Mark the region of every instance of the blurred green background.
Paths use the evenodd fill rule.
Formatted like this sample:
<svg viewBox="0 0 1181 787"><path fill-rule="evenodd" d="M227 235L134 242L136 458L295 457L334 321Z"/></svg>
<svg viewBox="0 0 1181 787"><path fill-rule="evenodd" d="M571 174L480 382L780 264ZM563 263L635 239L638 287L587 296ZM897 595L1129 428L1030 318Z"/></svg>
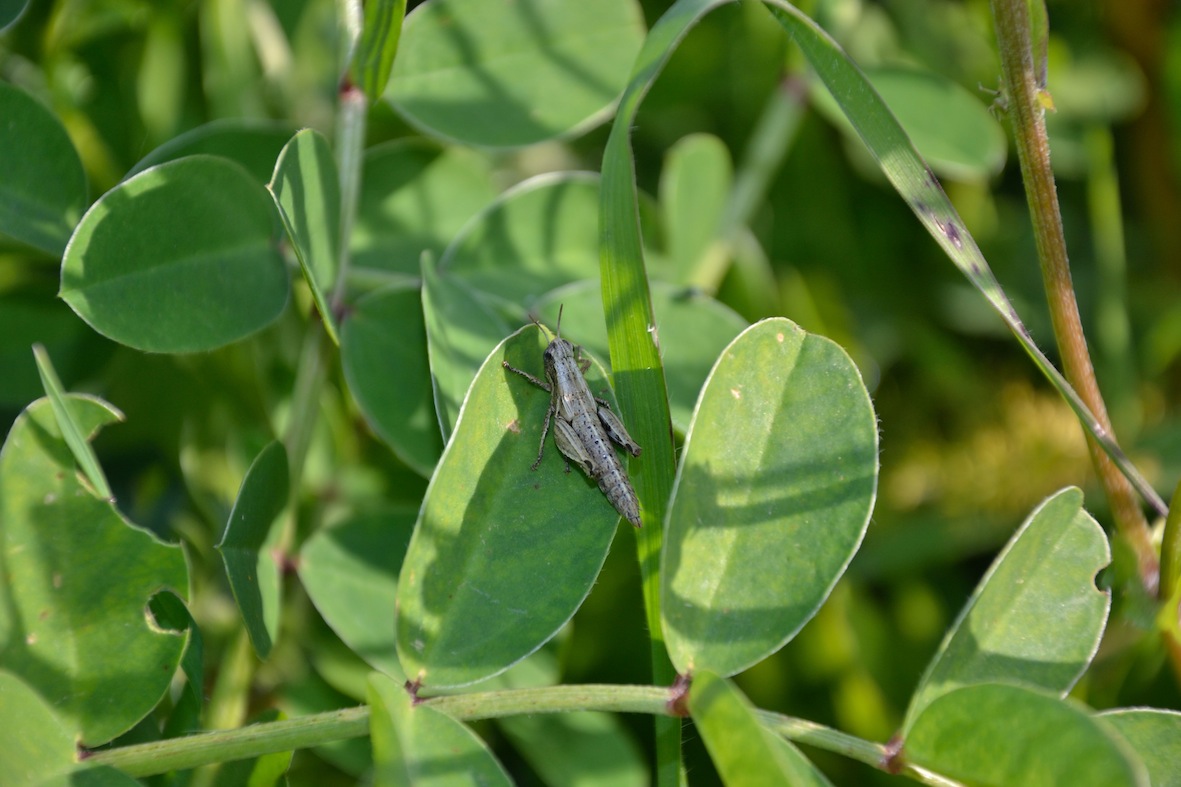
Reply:
<svg viewBox="0 0 1181 787"><path fill-rule="evenodd" d="M864 547L820 614L783 651L737 679L754 703L880 741L888 739L927 660L997 549L1038 502L1067 484L1083 486L1090 512L1110 524L1077 423L977 294L946 259L815 94L796 133L780 141L782 160L750 222L768 265L727 275L718 296L749 320L780 313L841 343L857 361L874 397L883 436L879 503ZM1056 109L1047 117L1076 289L1098 375L1121 442L1163 495L1181 472L1181 362L1181 7L1151 0L1050 1L1049 90ZM35 3L0 38L0 77L42 99L64 123L89 173L91 200L117 183L138 160L176 135L214 120L247 119L276 124L275 154L295 127L333 131L340 41L334 2L65 0ZM145 356L99 338L56 298L59 261L0 243L0 421L7 426L40 391L29 345L43 342L68 387L98 393L128 414L127 424L106 430L96 445L122 506L133 520L192 546L195 615L205 634L208 664L214 666L238 620L212 547L245 463L265 441L273 391L290 387L302 328L291 314L258 338L204 356ZM802 6L871 74L918 73L921 79L879 86L925 153L1022 317L1043 349L1053 350L1020 177L1011 147L1002 140L1003 107L993 101L1000 74L985 0L818 0ZM759 3L743 2L714 12L685 39L640 111L634 134L640 188L657 196L667 154L690 133L716 136L738 168L776 91L808 90L798 54ZM612 551L600 580L559 650L565 682L646 682L648 662L634 551L626 533ZM1120 594L1100 657L1074 693L1094 707L1144 704L1181 708L1181 693L1134 593ZM286 637L259 675L250 703L300 709L349 704L327 686L335 639L296 588L286 611ZM338 486L339 494L416 506L426 482L358 430L345 450L354 471L342 479L312 457L311 483ZM488 155L504 188L540 171L599 168L606 127L572 140ZM349 782L346 755L300 753L293 774ZM822 752L808 752L842 784L894 779ZM417 134L386 105L371 113L368 144ZM532 779L528 766L488 727L498 754L523 784ZM687 729L690 777L710 771L699 742ZM650 720L628 718L640 742L649 742ZM642 2L650 26L668 5Z"/></svg>

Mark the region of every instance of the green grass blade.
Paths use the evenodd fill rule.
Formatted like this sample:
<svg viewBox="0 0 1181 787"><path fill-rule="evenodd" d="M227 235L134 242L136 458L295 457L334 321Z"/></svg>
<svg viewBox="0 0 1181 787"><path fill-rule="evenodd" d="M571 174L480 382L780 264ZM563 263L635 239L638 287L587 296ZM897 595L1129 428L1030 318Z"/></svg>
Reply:
<svg viewBox="0 0 1181 787"><path fill-rule="evenodd" d="M643 255L638 201L630 134L640 103L680 40L702 16L725 0L682 0L673 5L651 29L636 60L619 105L604 155L600 196L600 252L602 299L616 393L625 425L644 450L642 458L631 461L630 474L641 503L644 527L636 533L647 624L651 638L653 682L670 683L674 673L661 634L659 593L660 583L659 563L662 525L675 472L675 458L666 382L655 331L648 328L655 325ZM680 767L680 719L660 717L656 718L657 782L662 785L678 784Z"/></svg>
<svg viewBox="0 0 1181 787"><path fill-rule="evenodd" d="M994 308L1041 371L1067 402L1084 426L1150 505L1163 515L1167 510L1163 501L1087 407L1082 399L1034 342L943 189L884 102L860 70L825 32L795 7L777 0L766 0L774 16L793 37L891 183L945 253Z"/></svg>
<svg viewBox="0 0 1181 787"><path fill-rule="evenodd" d="M60 380L44 347L39 344L35 344L33 351L43 386L64 439L82 470L98 495L104 500L113 501L114 496L95 454L70 413L65 401L65 394Z"/></svg>

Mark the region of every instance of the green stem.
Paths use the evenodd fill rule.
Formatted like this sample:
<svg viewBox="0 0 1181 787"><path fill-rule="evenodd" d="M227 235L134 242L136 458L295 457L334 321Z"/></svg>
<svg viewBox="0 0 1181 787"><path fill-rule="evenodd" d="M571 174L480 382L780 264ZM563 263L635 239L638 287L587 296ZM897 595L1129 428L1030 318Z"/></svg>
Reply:
<svg viewBox="0 0 1181 787"><path fill-rule="evenodd" d="M135 778L315 746L369 735L369 707L361 706L285 720L255 724L238 729L209 732L173 739L92 752L84 756L86 764L113 766ZM530 714L587 711L652 714L658 718L671 718L670 689L659 686L597 685L593 684L518 689L426 698L422 703L463 722ZM770 730L791 740L848 757L884 770L887 753L882 745L866 741L818 724L766 711L757 711L760 720ZM950 785L950 781L908 765L903 770L925 784Z"/></svg>
<svg viewBox="0 0 1181 787"><path fill-rule="evenodd" d="M861 739L816 723L772 712L759 710L755 714L767 728L787 739L838 754L882 770L886 770L888 754L886 746ZM900 773L906 774L921 783L949 787L959 784L919 766L904 764Z"/></svg>
<svg viewBox="0 0 1181 787"><path fill-rule="evenodd" d="M1039 99L1039 84L1034 65L1027 0L991 0L1006 93L1036 244L1054 332L1066 377L1106 434L1113 434L1106 407L1096 381L1074 295L1044 120L1044 108ZM1088 446L1094 466L1108 498L1115 522L1137 555L1142 581L1151 594L1157 591L1159 568L1146 521L1131 484L1095 440L1088 436Z"/></svg>

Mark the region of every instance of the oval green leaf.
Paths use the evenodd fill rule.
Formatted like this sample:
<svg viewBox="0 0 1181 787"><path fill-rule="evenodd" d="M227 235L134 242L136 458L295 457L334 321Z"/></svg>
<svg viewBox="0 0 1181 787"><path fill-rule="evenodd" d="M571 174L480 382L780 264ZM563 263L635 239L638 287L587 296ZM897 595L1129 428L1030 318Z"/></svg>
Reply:
<svg viewBox="0 0 1181 787"><path fill-rule="evenodd" d="M403 687L385 676L374 674L369 680L369 700L372 710L370 729L375 769L374 784L378 787L444 787L457 784L472 784L490 787L509 787L513 783L484 743L467 726L428 706L413 706L410 696Z"/></svg>
<svg viewBox="0 0 1181 787"><path fill-rule="evenodd" d="M424 250L437 260L446 247L468 221L496 197L489 161L485 155L460 148L445 148L425 139L406 139L375 146L366 151L358 210L350 243L353 273L394 273L418 280Z"/></svg>
<svg viewBox="0 0 1181 787"><path fill-rule="evenodd" d="M577 469L567 475L551 434L547 439L545 455L537 472L529 469L537 454L549 394L501 367L502 360L539 376L547 337L531 325L512 335L492 352L473 382L453 434L430 484L399 576L397 632L398 654L406 675L432 688L461 686L495 675L540 647L572 616L593 585L616 530L619 516L595 485ZM601 396L611 396L602 368L593 363L587 375L592 391Z"/></svg>
<svg viewBox="0 0 1181 787"><path fill-rule="evenodd" d="M920 713L906 737L901 756L908 762L961 782L982 787L1007 787L1018 784L1028 787L1093 784L1114 787L1150 784L1143 767L1123 741L1099 718L1077 703L1017 686L997 684L979 684L950 691L934 700Z"/></svg>
<svg viewBox="0 0 1181 787"><path fill-rule="evenodd" d="M268 187L300 264L327 333L334 343L339 344L336 321L326 294L335 282L340 248L340 225L341 207L340 182L332 152L325 137L311 129L305 129L294 136L279 156L272 179Z"/></svg>
<svg viewBox="0 0 1181 787"><path fill-rule="evenodd" d="M0 116L5 120L0 125L0 170L5 174L0 180L0 232L57 257L61 255L86 205L87 183L80 159L60 121L35 99L14 86L0 82Z"/></svg>
<svg viewBox="0 0 1181 787"><path fill-rule="evenodd" d="M754 787L784 785L821 787L830 783L793 744L780 738L760 724L749 701L728 681L707 670L693 675L688 697L690 713L724 784Z"/></svg>
<svg viewBox="0 0 1181 787"><path fill-rule="evenodd" d="M273 525L287 505L290 473L286 449L280 441L272 441L258 454L245 475L221 541L216 547L222 556L230 586L243 618L247 632L259 657L264 659L268 656L278 629L281 580L279 567L272 550L263 547L272 544L279 532Z"/></svg>
<svg viewBox="0 0 1181 787"><path fill-rule="evenodd" d="M193 352L213 349L248 336L275 320L287 302L289 286L287 274L272 237L274 210L265 190L239 165L212 156L194 156L152 168L119 185L98 200L84 216L65 251L60 296L95 330L122 344L150 352Z"/></svg>
<svg viewBox="0 0 1181 787"><path fill-rule="evenodd" d="M416 287L396 286L370 294L359 301L343 323L341 353L343 369L350 389L369 425L400 459L424 477L430 477L442 451L443 443L438 419L434 410L431 373L426 347L426 331L423 320L422 295Z"/></svg>
<svg viewBox="0 0 1181 787"><path fill-rule="evenodd" d="M128 523L109 501L97 499L78 479L72 453L62 437L48 400L35 401L15 420L0 454L0 553L6 556L0 564L0 646L5 666L48 700L59 716L84 745L100 745L132 727L152 709L167 690L185 647L186 637L158 627L146 609L152 596L167 589L185 597L189 578L183 551ZM89 397L66 396L71 419L88 438L120 416L108 404Z"/></svg>
<svg viewBox="0 0 1181 787"><path fill-rule="evenodd" d="M415 511L393 509L358 515L334 526L321 529L306 542L300 553L299 576L312 601L324 619L346 645L372 666L400 680L404 680L395 652L394 621L399 568L417 516Z"/></svg>
<svg viewBox="0 0 1181 787"><path fill-rule="evenodd" d="M870 399L855 365L836 343L808 334L787 319L773 318L749 327L721 355L702 391L685 444L670 503L662 565L662 626L673 663L681 673L704 668L725 675L737 673L776 651L811 618L844 571L863 538L875 497L878 466L876 420Z"/></svg>
<svg viewBox="0 0 1181 787"><path fill-rule="evenodd" d="M1114 728L1123 739L1134 749L1147 770L1153 787L1178 787L1181 783L1181 711L1150 708L1128 708L1101 713L1100 718Z"/></svg>
<svg viewBox="0 0 1181 787"><path fill-rule="evenodd" d="M1069 690L1093 658L1103 633L1111 601L1109 593L1095 588L1095 575L1111 561L1110 549L1103 528L1082 508L1083 492L1070 487L1046 500L1034 511L995 560L948 633L911 699L904 731L931 701L952 689L975 683L1015 682L1062 695Z"/></svg>
<svg viewBox="0 0 1181 787"><path fill-rule="evenodd" d="M710 253L717 253L710 247L720 242L732 184L733 169L729 151L721 140L710 134L692 134L677 141L669 150L666 156L660 182L660 200L668 242L668 255L677 283L687 284L695 280L694 275Z"/></svg>
<svg viewBox="0 0 1181 787"><path fill-rule="evenodd" d="M633 0L602 0L592 3L569 0L542 2L535 0L493 5L482 0L431 0L416 8L406 19L405 31L387 97L408 120L434 136L486 147L516 147L577 133L604 120L622 88L644 35L642 12Z"/></svg>

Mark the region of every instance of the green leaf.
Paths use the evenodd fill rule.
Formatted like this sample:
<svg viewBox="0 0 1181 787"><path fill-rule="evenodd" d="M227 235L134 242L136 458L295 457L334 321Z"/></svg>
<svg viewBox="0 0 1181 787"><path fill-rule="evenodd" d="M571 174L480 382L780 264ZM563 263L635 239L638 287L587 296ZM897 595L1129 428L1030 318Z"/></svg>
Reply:
<svg viewBox="0 0 1181 787"><path fill-rule="evenodd" d="M1152 787L1176 787L1181 784L1181 711L1148 708L1130 708L1104 712L1099 715L1101 719L1109 724L1135 751L1147 769Z"/></svg>
<svg viewBox="0 0 1181 787"><path fill-rule="evenodd" d="M456 423L460 407L477 371L490 352L509 331L508 326L458 278L439 274L431 261L424 259L422 301L435 406L444 441L449 440Z"/></svg>
<svg viewBox="0 0 1181 787"><path fill-rule="evenodd" d="M97 201L82 219L65 252L60 296L95 330L125 345L151 352L193 352L213 349L248 336L276 319L288 300L288 277L272 239L273 207L264 190L237 164L210 156L195 156L154 167L117 186Z"/></svg>
<svg viewBox="0 0 1181 787"><path fill-rule="evenodd" d="M1082 507L1082 491L1070 487L1046 500L1033 512L996 559L945 638L910 701L904 732L935 698L955 688L974 683L1014 682L1060 694L1068 691L1093 658L1105 626L1110 605L1110 593L1095 589L1095 575L1112 560L1105 532Z"/></svg>
<svg viewBox="0 0 1181 787"><path fill-rule="evenodd" d="M339 341L335 318L326 293L334 284L337 273L340 236L341 199L339 178L331 150L325 138L315 130L305 129L294 136L279 156L269 188L304 274L329 337L339 346Z"/></svg>
<svg viewBox="0 0 1181 787"><path fill-rule="evenodd" d="M669 240L668 255L676 275L676 283L687 284L694 280L694 273L709 254L718 252L713 245L720 242L733 176L731 158L725 145L719 138L706 134L692 134L677 141L667 152L660 182L660 200L667 236Z"/></svg>
<svg viewBox="0 0 1181 787"><path fill-rule="evenodd" d="M72 735L42 698L16 675L0 669L0 726L5 730L4 745L0 747L0 770L8 787L36 787L52 777L64 774L73 769L75 748Z"/></svg>
<svg viewBox="0 0 1181 787"><path fill-rule="evenodd" d="M344 643L374 667L400 680L405 680L395 654L394 622L399 569L417 516L415 511L391 509L355 516L335 526L321 529L306 542L301 551L299 563L299 576L312 601L323 618Z"/></svg>
<svg viewBox="0 0 1181 787"><path fill-rule="evenodd" d="M0 82L0 117L5 119L0 125L0 170L5 174L0 180L0 232L55 256L61 255L85 207L87 199L87 183L80 159L60 121L35 99L14 86ZM0 27L5 24L0 10Z"/></svg>
<svg viewBox="0 0 1181 787"><path fill-rule="evenodd" d="M271 180L277 158L296 130L289 123L252 119L224 119L205 124L177 136L156 148L134 165L127 174L128 179L151 167L186 157L203 154L230 159L245 168L257 183L266 184Z"/></svg>
<svg viewBox="0 0 1181 787"><path fill-rule="evenodd" d="M812 617L844 571L863 537L875 498L877 474L877 424L867 391L854 364L840 347L826 338L810 335L785 318L773 318L750 327L721 354L700 397L684 447L668 513L666 543L661 566L664 633L674 665L682 672L704 668L725 675L737 673L776 651Z"/></svg>
<svg viewBox="0 0 1181 787"><path fill-rule="evenodd" d="M405 32L387 98L410 122L437 137L487 147L514 147L579 133L603 120L625 83L628 68L643 39L643 15L634 0L599 0L593 4L570 0L492 4L480 0L432 0L416 8L405 21Z"/></svg>
<svg viewBox="0 0 1181 787"><path fill-rule="evenodd" d="M400 459L424 477L430 477L444 446L438 419L434 409L432 380L428 356L421 293L416 287L394 286L370 294L357 303L342 325L341 359L349 388L369 425Z"/></svg>
<svg viewBox="0 0 1181 787"><path fill-rule="evenodd" d="M430 484L399 576L397 632L398 654L406 675L432 688L461 686L495 675L536 650L570 619L595 582L620 518L595 484L578 470L564 474L564 462L549 436L544 459L536 472L529 470L536 456L549 394L501 367L501 360L540 376L541 355L549 340L542 331L531 325L512 335L491 353L473 382L450 440ZM593 363L587 375L591 390L602 396L611 396L602 369Z"/></svg>
<svg viewBox="0 0 1181 787"><path fill-rule="evenodd" d="M687 431L695 403L717 357L748 325L741 317L713 298L660 282L652 282L651 296L667 382L669 403L673 425L682 435ZM608 355L608 336L603 320L601 292L597 281L584 281L552 291L537 305L538 316L549 324L556 325L559 309L562 308L562 333L598 357Z"/></svg>
<svg viewBox="0 0 1181 787"><path fill-rule="evenodd" d="M152 709L167 689L185 648L186 636L159 629L146 610L150 597L167 589L184 597L189 583L183 551L126 522L110 502L97 499L77 480L72 453L62 438L49 401L38 400L16 419L0 452L0 554L5 556L0 564L0 662L50 701L60 718L85 746L102 744L130 728ZM105 403L91 397L69 396L65 402L83 434L92 435L103 425L118 420L118 413Z"/></svg>
<svg viewBox="0 0 1181 787"><path fill-rule="evenodd" d="M269 653L279 625L280 570L272 551L263 546L273 546L279 531L274 524L287 505L289 490L289 467L286 449L280 441L272 441L258 454L245 476L221 541L216 547L222 556L230 585L252 643L260 658L265 659Z"/></svg>
<svg viewBox="0 0 1181 787"><path fill-rule="evenodd" d="M65 399L66 394L49 357L43 346L38 344L33 346L33 351L46 395L49 400L61 434L78 464L100 498L113 501L114 497L96 456L78 424L74 422Z"/></svg>
<svg viewBox="0 0 1181 787"><path fill-rule="evenodd" d="M365 5L363 26L352 64L353 80L363 91L370 102L377 102L381 97L388 83L397 51L405 13L406 0L373 0Z"/></svg>
<svg viewBox="0 0 1181 787"><path fill-rule="evenodd" d="M432 787L436 785L471 784L490 787L513 784L508 776L482 741L463 724L427 706L414 706L404 688L385 676L374 674L370 679L369 701L371 706L370 729L376 772L374 782L377 787L393 787L397 786Z"/></svg>
<svg viewBox="0 0 1181 787"><path fill-rule="evenodd" d="M599 179L593 174L572 172L538 176L518 185L506 192L468 225L446 250L438 264L439 271L459 278L474 291L490 294L505 302L519 307L528 305L550 290L572 282L596 278L598 273L598 224L595 210L599 194Z"/></svg>
<svg viewBox="0 0 1181 787"><path fill-rule="evenodd" d="M688 696L688 705L690 713L714 764L725 784L755 787L765 785L825 785L831 784L792 744L779 738L760 724L754 714L754 708L742 694L726 680L708 671L694 673Z"/></svg>
<svg viewBox="0 0 1181 787"><path fill-rule="evenodd" d="M1008 148L1004 130L977 96L945 76L913 68L884 68L866 69L865 76L896 118L918 152L937 174L961 181L983 181L998 174L1004 166ZM857 133L834 98L821 83L817 83L813 95L818 109L852 138L857 139Z"/></svg>
<svg viewBox="0 0 1181 787"><path fill-rule="evenodd" d="M442 148L426 139L404 139L376 146L365 151L360 199L350 243L353 273L374 271L397 273L418 280L423 251L430 252L433 259L438 259L448 244L468 221L496 197L489 160L481 154L461 148Z"/></svg>
<svg viewBox="0 0 1181 787"><path fill-rule="evenodd" d="M950 691L935 699L918 716L905 739L902 755L905 761L935 771L941 775L971 785L1003 787L1018 784L1028 787L1090 784L1114 787L1121 785L1149 785L1145 771L1125 743L1107 729L1107 725L1079 704L1018 686L995 684L979 684Z"/></svg>

